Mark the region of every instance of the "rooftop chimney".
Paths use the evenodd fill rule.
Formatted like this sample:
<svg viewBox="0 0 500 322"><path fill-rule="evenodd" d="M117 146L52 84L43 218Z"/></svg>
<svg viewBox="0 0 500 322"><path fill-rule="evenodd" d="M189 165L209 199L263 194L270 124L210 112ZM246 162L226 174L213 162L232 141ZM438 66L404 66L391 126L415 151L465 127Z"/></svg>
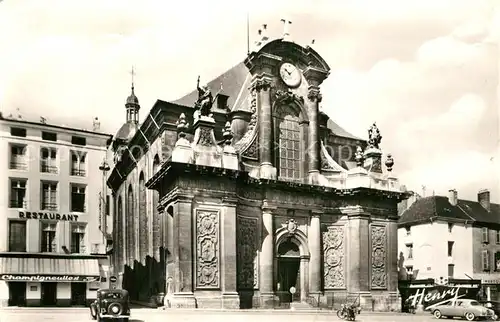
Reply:
<svg viewBox="0 0 500 322"><path fill-rule="evenodd" d="M485 208L489 213L490 211L490 191L486 189L485 189L478 191L478 201L484 209Z"/></svg>
<svg viewBox="0 0 500 322"><path fill-rule="evenodd" d="M455 189L451 189L449 190L448 199L450 204L454 206L456 206L457 205L458 195L457 191Z"/></svg>

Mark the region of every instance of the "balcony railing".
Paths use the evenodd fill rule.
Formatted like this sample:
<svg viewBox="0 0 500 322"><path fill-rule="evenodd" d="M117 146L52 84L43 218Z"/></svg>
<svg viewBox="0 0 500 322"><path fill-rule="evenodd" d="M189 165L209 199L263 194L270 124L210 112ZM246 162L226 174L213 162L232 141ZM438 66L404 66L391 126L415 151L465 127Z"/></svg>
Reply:
<svg viewBox="0 0 500 322"><path fill-rule="evenodd" d="M71 175L74 176L80 176L84 177L86 175L86 171L85 170L77 169L71 169Z"/></svg>
<svg viewBox="0 0 500 322"><path fill-rule="evenodd" d="M58 208L58 207L57 203L46 203L42 202L41 206L41 210L57 210Z"/></svg>
<svg viewBox="0 0 500 322"><path fill-rule="evenodd" d="M27 170L27 168L28 166L26 161L11 161L10 163L10 167L8 168L15 170Z"/></svg>
<svg viewBox="0 0 500 322"><path fill-rule="evenodd" d="M52 173L57 174L58 172L58 168L56 166L52 166L45 164L42 163L40 166L41 168L41 172L46 173Z"/></svg>
<svg viewBox="0 0 500 322"><path fill-rule="evenodd" d="M25 208L27 207L27 203L26 200L10 200L9 205L10 208Z"/></svg>

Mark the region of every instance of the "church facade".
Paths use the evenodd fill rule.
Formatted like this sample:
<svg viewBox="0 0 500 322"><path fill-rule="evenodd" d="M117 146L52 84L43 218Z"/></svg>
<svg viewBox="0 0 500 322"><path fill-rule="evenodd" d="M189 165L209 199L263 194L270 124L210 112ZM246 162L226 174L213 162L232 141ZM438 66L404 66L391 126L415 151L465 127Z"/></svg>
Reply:
<svg viewBox="0 0 500 322"><path fill-rule="evenodd" d="M375 124L371 127L366 141L349 134L320 111L321 94L320 87L330 72L329 66L314 50L283 39L263 43L242 62L211 82L175 102L157 101L142 125L137 124L139 104L134 92L127 100L127 121L114 138L115 165L108 179L114 198L114 237L113 270L122 286L129 290L132 298L143 301L164 292L167 307L257 308L277 307L282 304L316 306L358 301L365 310L392 310L398 308L397 229L397 204L407 196L400 191L397 179L390 175L394 162L389 154L382 162L381 135Z"/></svg>

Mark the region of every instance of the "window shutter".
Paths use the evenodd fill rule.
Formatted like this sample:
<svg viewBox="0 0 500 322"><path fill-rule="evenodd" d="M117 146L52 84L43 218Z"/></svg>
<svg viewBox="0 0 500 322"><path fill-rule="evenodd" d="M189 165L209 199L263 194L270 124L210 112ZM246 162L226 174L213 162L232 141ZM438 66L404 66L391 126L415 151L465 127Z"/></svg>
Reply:
<svg viewBox="0 0 500 322"><path fill-rule="evenodd" d="M489 242L488 238L489 240L488 235L488 228L484 227L482 230L483 238L483 243L487 243Z"/></svg>
<svg viewBox="0 0 500 322"><path fill-rule="evenodd" d="M482 253L482 264L484 272L489 270L489 254L488 250L483 250Z"/></svg>
<svg viewBox="0 0 500 322"><path fill-rule="evenodd" d="M86 253L85 242L85 235L84 233L80 233L79 236L80 241L79 239L80 247L80 253Z"/></svg>

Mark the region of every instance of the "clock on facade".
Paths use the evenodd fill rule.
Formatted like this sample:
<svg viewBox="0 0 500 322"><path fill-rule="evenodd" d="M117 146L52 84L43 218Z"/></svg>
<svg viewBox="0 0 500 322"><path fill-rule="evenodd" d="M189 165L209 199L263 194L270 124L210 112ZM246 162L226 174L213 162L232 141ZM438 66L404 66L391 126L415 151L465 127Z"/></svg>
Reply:
<svg viewBox="0 0 500 322"><path fill-rule="evenodd" d="M296 66L290 63L286 62L281 65L280 70L280 74L281 78L286 85L290 87L298 87L301 81L301 76L300 72Z"/></svg>

